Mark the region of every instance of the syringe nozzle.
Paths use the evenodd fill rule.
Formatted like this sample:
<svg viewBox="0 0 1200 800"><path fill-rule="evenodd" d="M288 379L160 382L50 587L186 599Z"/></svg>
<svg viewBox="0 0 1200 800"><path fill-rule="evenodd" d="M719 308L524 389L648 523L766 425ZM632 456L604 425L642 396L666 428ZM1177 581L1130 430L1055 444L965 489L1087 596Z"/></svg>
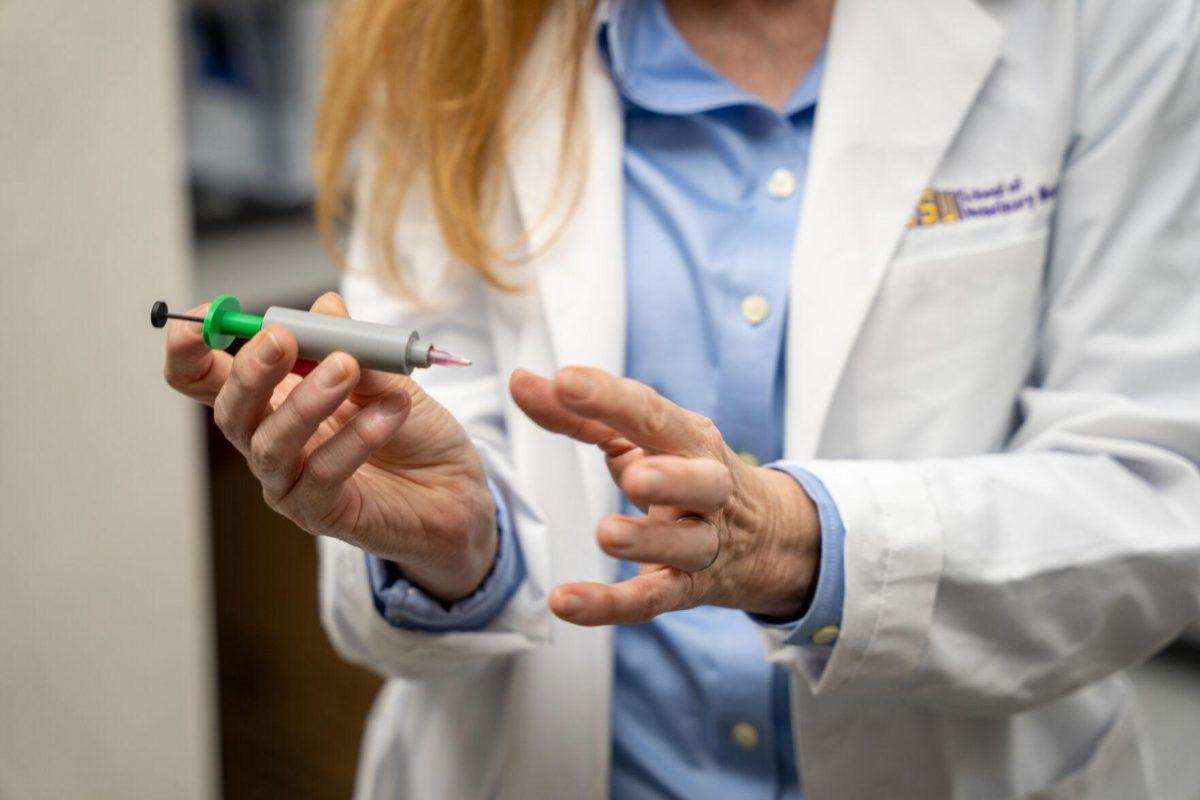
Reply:
<svg viewBox="0 0 1200 800"><path fill-rule="evenodd" d="M430 348L428 355L430 365L449 366L459 366L464 367L469 366L473 363L470 359L434 348Z"/></svg>

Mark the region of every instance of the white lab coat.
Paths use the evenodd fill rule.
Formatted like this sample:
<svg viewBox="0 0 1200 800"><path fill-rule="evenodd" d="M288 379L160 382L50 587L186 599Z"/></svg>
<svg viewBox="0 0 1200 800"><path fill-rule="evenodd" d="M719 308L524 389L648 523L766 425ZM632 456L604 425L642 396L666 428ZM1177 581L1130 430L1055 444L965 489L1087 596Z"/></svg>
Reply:
<svg viewBox="0 0 1200 800"><path fill-rule="evenodd" d="M1125 668L1150 655L1200 613L1200 77L1197 4L1192 0L904 0L839 0L832 31L801 222L794 250L787 341L786 457L804 464L827 484L845 522L846 595L841 637L830 654L764 637L766 652L792 670L792 720L808 800L971 798L1143 798L1153 790ZM507 241L527 232L536 256L520 274L532 288L521 295L493 291L449 259L419 191L404 216L397 247L422 286L446 302L440 310L408 310L359 273L343 286L354 317L415 323L426 339L477 358L474 369L429 371L421 380L468 428L514 512L529 576L504 612L485 631L437 635L391 628L374 609L362 552L338 541L322 541L322 621L341 654L389 678L370 717L359 770L359 798L601 798L607 790L612 630L577 628L552 618L544 601L555 582L613 579L615 564L594 545L594 526L619 501L598 451L539 430L506 396L507 375L518 365L545 374L572 362L621 371L625 329L621 166L622 114L598 54L588 54L583 82L586 188L560 236L545 221L556 195L561 127L551 26L539 38L513 102L514 138L498 229ZM907 224L925 188L966 191L963 204L998 183L1009 200L1034 192L1033 207L913 228Z"/></svg>

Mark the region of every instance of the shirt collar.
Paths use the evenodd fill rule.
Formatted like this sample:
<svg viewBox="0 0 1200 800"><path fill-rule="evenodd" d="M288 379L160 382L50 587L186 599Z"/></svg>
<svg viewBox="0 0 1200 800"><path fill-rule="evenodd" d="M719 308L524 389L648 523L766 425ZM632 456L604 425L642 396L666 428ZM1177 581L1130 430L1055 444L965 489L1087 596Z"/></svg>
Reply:
<svg viewBox="0 0 1200 800"><path fill-rule="evenodd" d="M695 114L730 106L751 105L766 107L762 100L748 93L718 73L691 49L672 23L662 0L606 0L601 10L601 20L598 33L600 50L607 62L615 84L626 102L653 112L665 114ZM816 105L824 68L825 55L823 50L779 113L789 116Z"/></svg>

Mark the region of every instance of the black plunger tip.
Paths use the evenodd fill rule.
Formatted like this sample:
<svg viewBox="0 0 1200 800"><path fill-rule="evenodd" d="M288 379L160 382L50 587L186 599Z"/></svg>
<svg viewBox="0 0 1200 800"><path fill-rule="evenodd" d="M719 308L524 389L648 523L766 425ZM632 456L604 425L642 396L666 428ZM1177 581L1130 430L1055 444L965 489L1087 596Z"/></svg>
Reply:
<svg viewBox="0 0 1200 800"><path fill-rule="evenodd" d="M173 314L169 312L166 302L161 300L155 302L152 306L150 315L150 319L153 326L157 328L164 328L169 319L174 319L199 323L204 324L205 318L183 314Z"/></svg>
<svg viewBox="0 0 1200 800"><path fill-rule="evenodd" d="M166 302L160 300L153 303L150 314L150 321L155 328L163 328L167 324L169 311Z"/></svg>

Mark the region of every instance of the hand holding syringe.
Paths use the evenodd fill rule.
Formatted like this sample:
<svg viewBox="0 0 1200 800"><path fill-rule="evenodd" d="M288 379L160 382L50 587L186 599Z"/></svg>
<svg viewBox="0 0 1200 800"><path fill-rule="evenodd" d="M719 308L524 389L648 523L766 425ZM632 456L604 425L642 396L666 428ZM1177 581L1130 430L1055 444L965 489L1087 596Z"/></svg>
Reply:
<svg viewBox="0 0 1200 800"><path fill-rule="evenodd" d="M169 324L165 377L176 390L213 407L215 422L229 441L244 455L269 505L309 532L342 539L398 565L407 578L445 602L470 595L491 568L497 548L496 517L480 456L459 421L407 376L415 367L471 363L421 343L414 331L350 320L340 297L331 293L320 297L310 312L272 308L262 317L242 313L235 300L224 298L184 315L173 315L156 303L151 322L160 327L173 317L189 320ZM298 377L297 358L323 359L304 378ZM237 337L249 339L236 355L224 351Z"/></svg>

